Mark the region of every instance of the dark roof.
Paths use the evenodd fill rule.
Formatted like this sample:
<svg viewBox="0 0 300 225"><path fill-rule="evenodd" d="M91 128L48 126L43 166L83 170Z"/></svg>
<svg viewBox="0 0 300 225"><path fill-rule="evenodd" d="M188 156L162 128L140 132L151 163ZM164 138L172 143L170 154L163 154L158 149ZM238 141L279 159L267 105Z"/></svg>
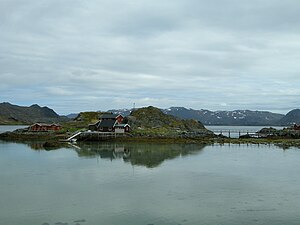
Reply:
<svg viewBox="0 0 300 225"><path fill-rule="evenodd" d="M97 122L93 124L89 124L89 126L94 126L98 127L100 123L100 121Z"/></svg>
<svg viewBox="0 0 300 225"><path fill-rule="evenodd" d="M116 122L117 121L111 120L102 120L98 126L99 127L113 128Z"/></svg>
<svg viewBox="0 0 300 225"><path fill-rule="evenodd" d="M120 114L104 114L100 117L103 119L113 119L117 118Z"/></svg>

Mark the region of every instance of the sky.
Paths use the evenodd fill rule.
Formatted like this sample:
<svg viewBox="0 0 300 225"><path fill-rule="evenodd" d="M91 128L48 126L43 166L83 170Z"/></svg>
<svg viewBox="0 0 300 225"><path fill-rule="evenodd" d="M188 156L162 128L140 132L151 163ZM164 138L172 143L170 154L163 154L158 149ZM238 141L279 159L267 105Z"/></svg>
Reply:
<svg viewBox="0 0 300 225"><path fill-rule="evenodd" d="M285 113L300 106L300 0L250 0L119 0L0 0L0 101L27 106L34 104L51 107L60 114L84 111L127 108L147 106L151 105L162 108L180 106L196 109L223 110L249 109Z"/></svg>

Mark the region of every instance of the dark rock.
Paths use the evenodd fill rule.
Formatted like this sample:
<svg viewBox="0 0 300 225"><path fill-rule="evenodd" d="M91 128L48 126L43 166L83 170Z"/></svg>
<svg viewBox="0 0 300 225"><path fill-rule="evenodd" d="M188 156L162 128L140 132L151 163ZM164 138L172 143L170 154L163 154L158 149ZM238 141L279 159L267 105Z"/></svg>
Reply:
<svg viewBox="0 0 300 225"><path fill-rule="evenodd" d="M43 144L43 148L46 150L53 150L58 149L62 147L62 144L60 142L54 141L47 141Z"/></svg>

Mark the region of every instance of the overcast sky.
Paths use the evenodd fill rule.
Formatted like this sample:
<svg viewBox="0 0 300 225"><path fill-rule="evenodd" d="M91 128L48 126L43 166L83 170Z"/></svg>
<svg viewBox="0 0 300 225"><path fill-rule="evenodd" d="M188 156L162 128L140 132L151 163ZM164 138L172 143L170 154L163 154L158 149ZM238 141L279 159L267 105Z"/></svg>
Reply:
<svg viewBox="0 0 300 225"><path fill-rule="evenodd" d="M208 0L87 0L0 0L0 102L10 102L14 104L25 105L38 104L51 107L60 114L91 110L105 110L115 108L132 108L134 102L137 107L152 105L159 107L182 106L195 109L226 110L242 109L263 110L285 113L300 106L300 0L294 0Z"/></svg>

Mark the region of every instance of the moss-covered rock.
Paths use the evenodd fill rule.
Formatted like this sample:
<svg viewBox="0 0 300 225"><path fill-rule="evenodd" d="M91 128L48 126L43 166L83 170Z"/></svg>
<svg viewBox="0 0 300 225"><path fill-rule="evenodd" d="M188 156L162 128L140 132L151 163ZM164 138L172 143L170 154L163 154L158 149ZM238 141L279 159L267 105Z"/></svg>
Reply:
<svg viewBox="0 0 300 225"><path fill-rule="evenodd" d="M74 121L81 122L86 122L88 123L97 122L103 113L101 112L95 112L92 111L88 112L80 112L76 118L75 117Z"/></svg>
<svg viewBox="0 0 300 225"><path fill-rule="evenodd" d="M211 136L214 134L205 128L201 122L194 120L183 120L173 116L164 114L161 110L152 106L148 106L150 107L141 108L132 112L127 118L127 122L130 124L133 134L136 135L153 137L158 136L164 137L166 136L170 137L183 136L193 137L200 136Z"/></svg>

